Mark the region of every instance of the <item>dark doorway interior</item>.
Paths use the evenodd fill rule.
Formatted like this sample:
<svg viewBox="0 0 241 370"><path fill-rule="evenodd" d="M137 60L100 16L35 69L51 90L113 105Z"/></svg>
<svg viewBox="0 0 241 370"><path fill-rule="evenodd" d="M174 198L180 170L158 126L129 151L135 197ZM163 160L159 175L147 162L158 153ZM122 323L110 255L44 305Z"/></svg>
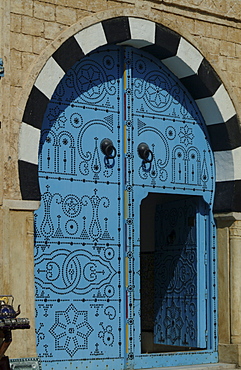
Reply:
<svg viewBox="0 0 241 370"><path fill-rule="evenodd" d="M181 195L149 193L147 197L142 200L140 208L140 263L141 269L140 273L141 279L141 345L142 353L174 352L191 350L195 350L198 348L183 346L176 346L160 344L156 344L154 340L155 310L154 306L155 304L155 265L154 261L155 257L155 219L157 206L163 204L186 198L185 196Z"/></svg>

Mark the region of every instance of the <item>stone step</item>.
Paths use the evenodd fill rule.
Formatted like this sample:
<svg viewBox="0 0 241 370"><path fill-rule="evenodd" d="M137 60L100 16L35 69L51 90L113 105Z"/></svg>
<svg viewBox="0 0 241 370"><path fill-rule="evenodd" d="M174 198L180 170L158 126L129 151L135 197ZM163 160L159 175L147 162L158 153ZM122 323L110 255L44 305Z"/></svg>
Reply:
<svg viewBox="0 0 241 370"><path fill-rule="evenodd" d="M235 369L238 367L234 364L217 363L215 364L209 364L195 365L187 366L169 367L161 367L149 369L137 369L140 370L230 370Z"/></svg>

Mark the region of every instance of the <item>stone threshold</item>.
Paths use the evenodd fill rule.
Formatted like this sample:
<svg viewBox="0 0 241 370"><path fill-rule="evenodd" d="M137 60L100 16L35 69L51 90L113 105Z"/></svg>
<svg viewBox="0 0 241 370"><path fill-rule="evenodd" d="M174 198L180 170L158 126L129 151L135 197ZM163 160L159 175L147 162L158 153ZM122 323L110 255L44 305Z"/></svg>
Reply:
<svg viewBox="0 0 241 370"><path fill-rule="evenodd" d="M140 370L229 370L236 369L238 365L234 364L218 363L215 364L209 364L195 365L187 366L169 367L161 367L149 369L137 369Z"/></svg>

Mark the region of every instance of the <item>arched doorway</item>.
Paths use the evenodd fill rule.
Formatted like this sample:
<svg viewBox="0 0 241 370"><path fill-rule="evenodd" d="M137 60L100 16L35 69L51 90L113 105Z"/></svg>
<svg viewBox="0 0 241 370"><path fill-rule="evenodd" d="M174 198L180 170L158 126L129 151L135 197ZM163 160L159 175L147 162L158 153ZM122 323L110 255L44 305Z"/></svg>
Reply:
<svg viewBox="0 0 241 370"><path fill-rule="evenodd" d="M95 367L103 362L109 369L151 367L216 361L216 314L215 299L216 295L215 236L212 215L214 188L214 162L203 119L194 101L176 77L158 60L146 53L133 48L111 46L99 49L75 64L65 75L57 87L47 107L42 126L39 156L39 179L42 197L42 207L36 212L35 251L36 303L37 314L36 325L39 356L47 367L66 368L71 361L78 367L83 365ZM152 341L159 348L148 354L145 345L141 303L144 287L140 278L144 269L140 267L140 253L147 261L145 254L147 248L156 261L153 295L155 322ZM156 214L154 244L147 246L148 230L142 204L146 202L153 205L152 217ZM162 284L159 271L164 269L163 261L173 259L177 262L172 265L172 274L164 274L168 283ZM169 293L174 276L177 287L174 293ZM160 319L162 310L166 310L166 320ZM163 226L166 221L163 213L170 222ZM170 355L170 345L174 346Z"/></svg>

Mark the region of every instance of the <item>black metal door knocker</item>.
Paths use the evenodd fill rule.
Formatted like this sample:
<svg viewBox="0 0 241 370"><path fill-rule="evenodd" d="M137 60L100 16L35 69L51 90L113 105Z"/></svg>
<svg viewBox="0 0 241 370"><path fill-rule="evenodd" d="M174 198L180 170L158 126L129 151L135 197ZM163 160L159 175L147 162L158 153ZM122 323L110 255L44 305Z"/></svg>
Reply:
<svg viewBox="0 0 241 370"><path fill-rule="evenodd" d="M113 144L112 140L108 138L104 138L101 142L100 144L100 148L102 152L105 156L104 158L104 162L106 167L111 168L114 166L115 162L114 158L115 158L117 153L116 149ZM113 161L110 161L111 160Z"/></svg>
<svg viewBox="0 0 241 370"><path fill-rule="evenodd" d="M139 144L137 150L139 156L142 160L142 168L145 172L149 172L151 168L151 164L153 160L154 156L153 152L151 151L149 147L146 143L143 142ZM147 168L146 164L148 163L150 164L148 168Z"/></svg>

